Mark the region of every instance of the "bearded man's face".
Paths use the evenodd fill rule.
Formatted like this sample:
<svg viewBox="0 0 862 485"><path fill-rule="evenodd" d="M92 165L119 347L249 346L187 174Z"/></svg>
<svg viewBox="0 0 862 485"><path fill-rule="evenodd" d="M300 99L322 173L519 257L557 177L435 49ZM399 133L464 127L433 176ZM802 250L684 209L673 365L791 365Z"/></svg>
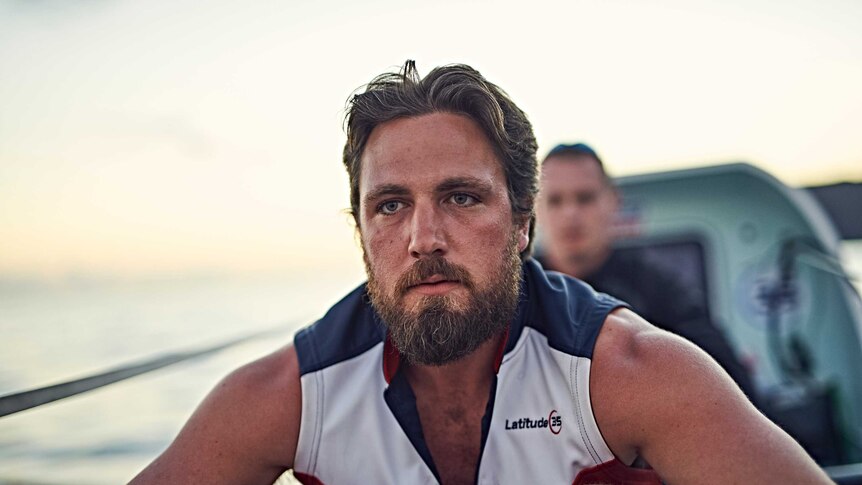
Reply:
<svg viewBox="0 0 862 485"><path fill-rule="evenodd" d="M404 357L413 364L441 365L467 355L510 323L517 305L520 277L520 252L528 243L528 221L515 222L502 165L484 133L475 122L465 116L449 113L433 113L416 117L395 119L377 126L372 132L363 152L359 182L359 208L357 219L369 281L368 290L373 304L389 328L392 341Z"/></svg>

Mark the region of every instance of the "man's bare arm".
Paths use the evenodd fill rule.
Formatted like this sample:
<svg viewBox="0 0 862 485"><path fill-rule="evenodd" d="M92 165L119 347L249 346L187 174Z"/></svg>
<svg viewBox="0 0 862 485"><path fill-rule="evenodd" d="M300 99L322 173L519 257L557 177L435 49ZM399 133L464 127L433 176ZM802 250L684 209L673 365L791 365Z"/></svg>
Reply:
<svg viewBox="0 0 862 485"><path fill-rule="evenodd" d="M789 483L832 483L825 474L794 440L760 413L714 360L690 342L654 327L630 311L622 309L609 316L599 336L593 358L591 388L594 410L599 427L612 451L625 463L630 463L636 455L642 455L668 484Z"/></svg>
<svg viewBox="0 0 862 485"><path fill-rule="evenodd" d="M283 471L292 467L298 438L301 409L301 393L298 362L295 349L290 346L238 369L225 378L214 388L185 425L169 448L133 480L131 484L172 483L239 484L272 484Z"/></svg>

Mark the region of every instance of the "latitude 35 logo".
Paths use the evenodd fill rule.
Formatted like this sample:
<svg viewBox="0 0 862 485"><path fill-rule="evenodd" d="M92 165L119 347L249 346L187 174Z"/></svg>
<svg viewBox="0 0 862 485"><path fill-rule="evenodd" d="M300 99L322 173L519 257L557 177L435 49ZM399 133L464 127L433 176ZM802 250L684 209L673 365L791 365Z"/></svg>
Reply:
<svg viewBox="0 0 862 485"><path fill-rule="evenodd" d="M528 417L526 418L520 418L510 422L507 418L505 421L505 430L520 430L529 429L548 428L555 436L561 432L562 424L562 419L556 410L552 410L547 418L541 417L534 419Z"/></svg>

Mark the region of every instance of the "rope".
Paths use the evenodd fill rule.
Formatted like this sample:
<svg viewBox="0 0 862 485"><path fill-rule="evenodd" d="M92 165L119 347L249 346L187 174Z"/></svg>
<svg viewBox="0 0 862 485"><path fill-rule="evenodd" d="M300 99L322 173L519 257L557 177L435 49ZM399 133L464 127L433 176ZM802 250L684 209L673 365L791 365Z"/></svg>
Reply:
<svg viewBox="0 0 862 485"><path fill-rule="evenodd" d="M9 415L93 390L174 364L188 360L212 354L247 341L285 332L293 327L289 325L279 325L278 327L257 332L200 349L181 352L173 352L113 369L83 378L16 393L0 396L0 418Z"/></svg>

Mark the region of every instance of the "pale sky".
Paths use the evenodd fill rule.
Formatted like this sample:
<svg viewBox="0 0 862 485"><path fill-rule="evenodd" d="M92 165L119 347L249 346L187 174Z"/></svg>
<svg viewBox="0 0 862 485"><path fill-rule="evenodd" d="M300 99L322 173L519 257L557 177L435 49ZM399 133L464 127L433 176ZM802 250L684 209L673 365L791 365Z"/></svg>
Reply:
<svg viewBox="0 0 862 485"><path fill-rule="evenodd" d="M466 62L506 90L532 119L542 154L559 141L587 141L599 151L614 175L747 160L794 186L862 179L862 4L859 0L635 1L400 1L80 0L0 0L0 277L62 277L69 274L139 276L193 272L280 271L326 268L361 274L359 254L347 216L347 180L341 164L343 106L350 93L378 74L414 58L422 74L443 63Z"/></svg>

